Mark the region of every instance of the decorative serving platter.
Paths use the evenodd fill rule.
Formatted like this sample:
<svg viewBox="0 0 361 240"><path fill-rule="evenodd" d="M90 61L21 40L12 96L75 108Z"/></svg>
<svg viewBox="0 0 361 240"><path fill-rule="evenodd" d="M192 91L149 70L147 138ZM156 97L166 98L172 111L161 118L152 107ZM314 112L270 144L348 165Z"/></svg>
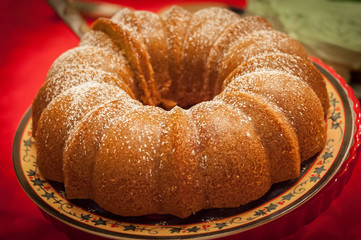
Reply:
<svg viewBox="0 0 361 240"><path fill-rule="evenodd" d="M37 167L36 158L35 141L32 137L32 129L31 108L27 111L18 128L13 145L13 164L19 181L25 191L29 196L47 216L61 223L97 236L119 239L157 239L216 238L241 233L264 225L295 211L301 206L305 205L327 185L345 183L345 181L337 182L337 178L343 177L345 170L350 175L353 169L348 166L358 158L359 150L359 131L360 115L359 104L352 91L341 78L330 68L323 64L318 59L313 59L315 65L325 77L331 106L327 116L327 143L324 149L316 156L302 164L301 176L297 179L275 184L262 198L238 208L204 210L185 219L181 219L170 215L157 215L137 217L125 217L114 215L101 209L97 204L90 200L67 200L63 184L46 181Z"/></svg>

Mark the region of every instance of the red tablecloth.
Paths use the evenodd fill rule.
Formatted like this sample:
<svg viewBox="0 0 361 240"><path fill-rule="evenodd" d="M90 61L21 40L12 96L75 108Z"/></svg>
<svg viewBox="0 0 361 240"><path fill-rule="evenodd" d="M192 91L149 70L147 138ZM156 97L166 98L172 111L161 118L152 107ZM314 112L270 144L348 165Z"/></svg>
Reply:
<svg viewBox="0 0 361 240"><path fill-rule="evenodd" d="M24 192L17 180L13 169L11 155L12 143L17 126L22 116L31 104L33 99L44 80L48 69L55 58L67 49L74 47L78 44L78 40L46 4L45 1L1 1L0 6L0 20L1 26L0 49L0 154L1 166L0 170L2 178L0 182L0 239L67 239L64 233L60 232L44 218L37 207ZM361 162L359 161L349 182L344 188L342 193L333 203L330 208L323 213L313 222L301 228L294 234L285 239L361 239ZM156 11L164 4L151 1L138 1L136 6L130 1L122 1L122 5L129 5L139 9L148 9ZM169 4L177 1L163 1ZM227 1L230 3L238 1Z"/></svg>

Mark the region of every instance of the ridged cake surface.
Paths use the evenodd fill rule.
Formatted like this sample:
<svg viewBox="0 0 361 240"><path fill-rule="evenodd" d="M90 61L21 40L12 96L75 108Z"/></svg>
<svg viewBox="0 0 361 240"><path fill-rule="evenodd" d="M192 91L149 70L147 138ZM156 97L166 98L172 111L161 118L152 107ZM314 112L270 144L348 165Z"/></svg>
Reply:
<svg viewBox="0 0 361 240"><path fill-rule="evenodd" d="M69 50L56 59L48 73L46 81L39 91L33 103L33 128L36 141L38 165L45 178L64 183L67 197L93 200L106 210L124 216L136 216L150 214L170 214L184 218L202 209L236 207L259 198L267 192L272 184L299 177L301 162L310 158L323 149L326 138L325 118L329 105L324 79L312 64L307 53L301 44L286 34L274 30L268 21L259 17L242 18L229 10L220 8L206 8L193 13L175 6L159 15L148 12L123 9L109 19L102 18L95 21L90 31L81 39L80 46Z"/></svg>

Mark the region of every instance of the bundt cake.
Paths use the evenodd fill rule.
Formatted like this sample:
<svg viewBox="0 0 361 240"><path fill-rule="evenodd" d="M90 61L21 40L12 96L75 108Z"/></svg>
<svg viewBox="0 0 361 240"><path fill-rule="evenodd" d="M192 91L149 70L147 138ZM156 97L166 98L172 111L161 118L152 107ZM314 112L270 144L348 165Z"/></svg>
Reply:
<svg viewBox="0 0 361 240"><path fill-rule="evenodd" d="M56 59L48 73L46 81L39 91L33 103L33 129L37 150L37 163L43 176L47 179L64 183L67 198L90 198L110 212L124 216L136 216L150 214L170 214L184 218L202 209L236 207L259 198L267 192L272 184L298 177L300 173L300 163L321 151L325 144L326 135L325 118L329 106L329 102L324 79L312 64L307 53L301 44L287 35L273 29L270 23L260 17L241 17L231 11L220 8L208 8L192 13L175 6L159 15L148 12L123 9L110 19L100 18L94 22L89 32L81 39L80 46L66 52Z"/></svg>

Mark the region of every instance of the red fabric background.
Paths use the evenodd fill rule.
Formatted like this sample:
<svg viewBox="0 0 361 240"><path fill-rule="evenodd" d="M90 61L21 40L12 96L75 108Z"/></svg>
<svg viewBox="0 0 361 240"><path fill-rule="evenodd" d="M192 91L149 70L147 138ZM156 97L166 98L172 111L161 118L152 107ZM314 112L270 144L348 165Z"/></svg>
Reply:
<svg viewBox="0 0 361 240"><path fill-rule="evenodd" d="M1 165L0 170L1 175L0 188L1 193L0 200L0 239L67 239L66 235L58 230L44 218L36 206L25 193L16 179L12 164L11 152L14 135L22 116L30 105L38 90L45 79L46 73L54 59L67 49L74 47L78 44L78 40L72 33L43 1L0 1L0 21L1 25L0 50L0 156ZM340 196L334 201L329 209L323 213L313 222L301 228L291 236L285 239L361 239L361 184L361 162L359 161L349 182L344 188ZM146 1L137 1L136 5L129 0L121 3L139 9L147 9L155 11L163 6L162 2ZM163 1L171 4L179 1ZM236 3L237 1L228 0L228 3Z"/></svg>

